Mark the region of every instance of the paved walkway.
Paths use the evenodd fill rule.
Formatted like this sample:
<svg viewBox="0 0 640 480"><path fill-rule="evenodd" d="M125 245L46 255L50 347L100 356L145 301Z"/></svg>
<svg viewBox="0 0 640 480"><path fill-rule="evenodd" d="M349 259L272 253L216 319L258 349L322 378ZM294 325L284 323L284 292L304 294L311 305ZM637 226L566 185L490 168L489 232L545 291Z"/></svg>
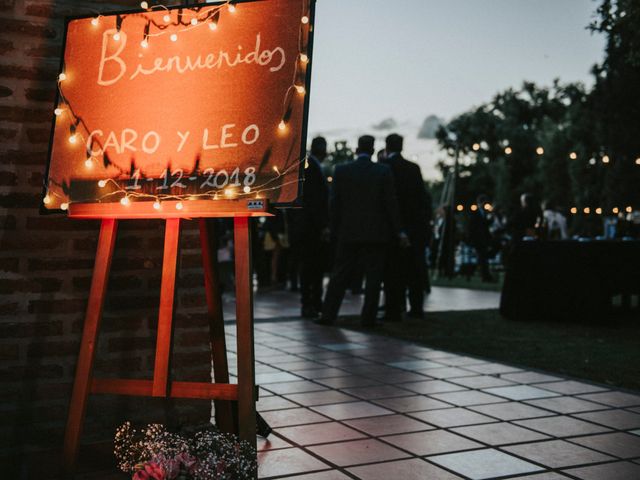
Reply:
<svg viewBox="0 0 640 480"><path fill-rule="evenodd" d="M640 396L599 386L470 357L448 353L374 335L321 326L299 320L256 323L257 383L262 386L258 409L275 430L268 442L260 441L260 477L314 480L366 479L371 480L431 480L517 478L536 480L574 479L597 480L640 480ZM228 345L236 344L230 337Z"/></svg>
<svg viewBox="0 0 640 480"><path fill-rule="evenodd" d="M499 308L500 292L472 290L468 289L434 287L431 294L426 297L425 308L427 312L463 310L495 309ZM299 293L286 290L274 290L272 291L260 291L255 294L254 303L254 318L259 319L288 318L300 316L300 297ZM360 313L364 296L346 293L340 312L341 315L356 315ZM227 294L224 298L224 311L225 319L235 319L235 298Z"/></svg>

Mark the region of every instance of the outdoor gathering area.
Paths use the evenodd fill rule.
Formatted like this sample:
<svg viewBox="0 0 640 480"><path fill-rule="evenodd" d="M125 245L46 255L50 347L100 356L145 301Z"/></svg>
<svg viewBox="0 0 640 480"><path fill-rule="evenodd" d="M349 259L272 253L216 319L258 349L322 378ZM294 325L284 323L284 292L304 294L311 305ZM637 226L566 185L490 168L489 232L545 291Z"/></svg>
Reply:
<svg viewBox="0 0 640 480"><path fill-rule="evenodd" d="M282 0L144 1L0 0L0 473L0 477L14 480L640 480L640 28L640 2L634 0Z"/></svg>

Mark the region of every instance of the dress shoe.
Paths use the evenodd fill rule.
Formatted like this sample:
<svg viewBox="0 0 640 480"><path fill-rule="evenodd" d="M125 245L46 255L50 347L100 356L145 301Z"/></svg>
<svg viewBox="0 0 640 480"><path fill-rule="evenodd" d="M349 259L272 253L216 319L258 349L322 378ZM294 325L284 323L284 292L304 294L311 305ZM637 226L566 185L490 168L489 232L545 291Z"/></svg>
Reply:
<svg viewBox="0 0 640 480"><path fill-rule="evenodd" d="M314 319L318 318L319 314L318 310L312 307L303 307L301 311L301 316L306 319Z"/></svg>
<svg viewBox="0 0 640 480"><path fill-rule="evenodd" d="M326 317L322 317L314 321L314 323L320 325L325 325L329 326L330 325L334 325L335 321L330 319L324 318Z"/></svg>
<svg viewBox="0 0 640 480"><path fill-rule="evenodd" d="M411 311L406 315L410 318L415 319L424 319L424 312L418 311Z"/></svg>

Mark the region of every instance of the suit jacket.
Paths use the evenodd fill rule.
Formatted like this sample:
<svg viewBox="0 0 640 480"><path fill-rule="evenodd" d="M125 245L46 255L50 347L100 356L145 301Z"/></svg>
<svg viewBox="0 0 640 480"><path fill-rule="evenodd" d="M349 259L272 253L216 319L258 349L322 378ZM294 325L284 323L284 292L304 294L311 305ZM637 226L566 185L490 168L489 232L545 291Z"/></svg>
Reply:
<svg viewBox="0 0 640 480"><path fill-rule="evenodd" d="M468 231L469 242L471 246L481 248L490 246L492 242L492 236L490 230L490 223L486 214L483 215L479 209L474 212L472 212L469 218Z"/></svg>
<svg viewBox="0 0 640 480"><path fill-rule="evenodd" d="M429 236L431 217L431 199L425 188L421 173L420 167L416 164L403 158L401 154L395 154L384 161L392 170L399 203L401 223L413 244L426 245Z"/></svg>
<svg viewBox="0 0 640 480"><path fill-rule="evenodd" d="M292 226L292 234L294 241L298 240L306 242L313 240L319 240L322 231L329 226L329 198L328 185L321 169L320 163L314 156L310 156L307 160L308 167L304 171L304 177L302 201L302 209L297 209L291 210Z"/></svg>
<svg viewBox="0 0 640 480"><path fill-rule="evenodd" d="M388 243L397 237L401 230L398 203L391 170L388 166L372 162L369 156L361 156L354 161L336 167L331 192L330 208L332 232L339 242L350 243Z"/></svg>

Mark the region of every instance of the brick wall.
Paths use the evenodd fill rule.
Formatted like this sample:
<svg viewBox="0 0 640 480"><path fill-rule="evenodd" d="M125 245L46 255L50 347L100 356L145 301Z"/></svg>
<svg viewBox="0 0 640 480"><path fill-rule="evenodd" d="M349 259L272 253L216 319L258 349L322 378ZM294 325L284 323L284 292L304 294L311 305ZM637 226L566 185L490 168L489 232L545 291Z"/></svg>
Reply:
<svg viewBox="0 0 640 480"><path fill-rule="evenodd" d="M0 0L0 385L0 463L20 466L23 478L42 478L34 472L49 461L54 463L61 445L100 223L89 221L72 221L60 216L39 216L39 209L55 95L57 68L61 51L64 16L101 12L138 6L138 1L124 0L117 2L54 0ZM154 359L153 353L162 256L163 224L157 220L120 223L97 358L97 375L149 378ZM209 380L205 309L200 256L196 225L188 225L183 233L174 357L176 378L188 380ZM200 422L209 418L209 402L169 402L146 399L105 397L91 399L85 429L85 442L110 439L116 425L127 419L142 421L162 421L174 424ZM35 461L33 453L41 450L56 451L46 460Z"/></svg>

